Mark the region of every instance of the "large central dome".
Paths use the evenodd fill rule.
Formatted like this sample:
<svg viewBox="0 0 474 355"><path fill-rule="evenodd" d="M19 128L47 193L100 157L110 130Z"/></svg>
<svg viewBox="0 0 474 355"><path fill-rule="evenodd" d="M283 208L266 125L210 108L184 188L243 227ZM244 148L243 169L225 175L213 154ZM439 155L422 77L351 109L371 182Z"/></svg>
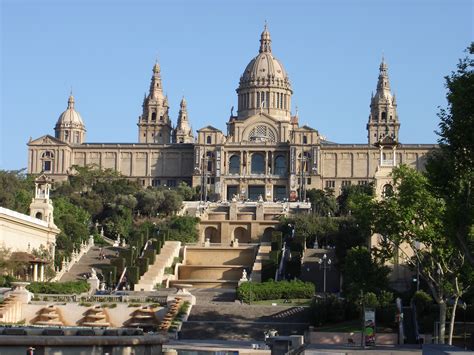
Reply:
<svg viewBox="0 0 474 355"><path fill-rule="evenodd" d="M250 61L240 79L239 87L237 90L239 101L239 119L244 119L255 114L259 111L263 111L273 116L288 119L290 118L291 98L292 91L288 76L282 64L273 55L271 49L271 36L265 25L265 28L261 35L259 54Z"/></svg>

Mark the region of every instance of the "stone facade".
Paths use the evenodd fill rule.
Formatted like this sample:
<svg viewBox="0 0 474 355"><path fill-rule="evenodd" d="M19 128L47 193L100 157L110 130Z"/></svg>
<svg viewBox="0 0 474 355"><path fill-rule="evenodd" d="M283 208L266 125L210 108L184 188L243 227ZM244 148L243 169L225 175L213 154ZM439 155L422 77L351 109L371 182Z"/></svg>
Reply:
<svg viewBox="0 0 474 355"><path fill-rule="evenodd" d="M55 137L48 135L29 141L28 172L34 174L45 173L57 181L65 180L73 171L73 165L90 165L117 170L127 177L137 179L144 186L175 186L181 182L200 187L206 198L217 200L257 200L261 197L264 201L303 200L307 189L314 188L320 189L331 188L338 194L343 186L373 182L386 184L388 175L392 167L402 163L419 170L424 166L426 155L435 145L399 144L399 122L396 100L390 89L387 63L382 59L376 92L371 98L369 119L367 124L368 136L367 144L339 144L328 141L313 128L299 125L298 114L291 115L292 86L284 67L272 54L270 32L265 28L261 35L259 53L246 67L237 89L238 103L236 115L232 112L227 124L227 134L212 126L199 129L195 138L192 132L185 99L181 101L177 127L173 128L169 115L168 99L163 94L160 66L155 63L149 93L143 100L143 111L138 121L138 143L84 143L85 129L82 119L75 109L73 96L69 97L68 108L58 119Z"/></svg>

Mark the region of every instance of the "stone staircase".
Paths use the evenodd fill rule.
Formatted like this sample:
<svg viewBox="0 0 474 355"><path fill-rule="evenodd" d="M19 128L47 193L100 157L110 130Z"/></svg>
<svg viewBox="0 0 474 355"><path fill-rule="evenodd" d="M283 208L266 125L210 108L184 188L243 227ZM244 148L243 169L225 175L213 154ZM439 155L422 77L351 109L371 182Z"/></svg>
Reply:
<svg viewBox="0 0 474 355"><path fill-rule="evenodd" d="M243 340L264 341L264 332L273 329L277 330L280 335L302 335L309 325L310 315L309 307L258 306L250 305L243 305L233 302L223 302L219 304L205 304L193 306L191 313L187 321L183 323L180 335L180 339L203 339L226 340Z"/></svg>
<svg viewBox="0 0 474 355"><path fill-rule="evenodd" d="M259 249L252 268L252 272L251 275L252 281L257 282L261 282L262 280L262 270L263 262L270 259L271 245L261 244L259 247Z"/></svg>
<svg viewBox="0 0 474 355"><path fill-rule="evenodd" d="M149 266L148 271L143 274L140 279L138 283L134 285L134 291L153 291L156 284L161 284L163 280L164 272L165 268L171 266L174 260L174 258L179 256L181 246L181 242L175 241L166 241L160 252L156 257L154 265Z"/></svg>
<svg viewBox="0 0 474 355"><path fill-rule="evenodd" d="M319 261L325 253L332 261L330 268L326 269L326 292L339 292L340 288L340 274L337 266L337 262L334 249L311 249L307 248L302 262L300 280L307 282L313 282L316 286L316 292L323 292L324 276L324 271L322 267L320 267Z"/></svg>
<svg viewBox="0 0 474 355"><path fill-rule="evenodd" d="M105 247L93 246L88 252L81 257L77 263L72 266L70 270L65 273L60 279L59 281L62 282L80 280L84 280L86 274L90 274L92 268L97 269L98 273L102 266L110 264L111 258L115 257L120 248L110 247L112 246ZM106 258L102 260L99 256L101 248L103 254L105 254Z"/></svg>

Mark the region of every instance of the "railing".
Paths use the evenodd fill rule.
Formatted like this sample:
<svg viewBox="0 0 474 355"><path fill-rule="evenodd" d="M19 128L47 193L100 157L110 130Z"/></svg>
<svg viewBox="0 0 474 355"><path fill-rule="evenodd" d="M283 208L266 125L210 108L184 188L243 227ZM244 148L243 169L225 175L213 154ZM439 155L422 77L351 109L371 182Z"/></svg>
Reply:
<svg viewBox="0 0 474 355"><path fill-rule="evenodd" d="M54 302L74 303L81 302L106 303L125 303L129 302L144 303L157 303L161 305L166 305L167 295L86 295L64 294L35 294L33 300L33 301Z"/></svg>
<svg viewBox="0 0 474 355"><path fill-rule="evenodd" d="M65 273L66 273L71 269L73 265L77 263L83 255L87 253L94 245L93 235L91 235L88 241L81 244L80 250L75 250L73 251L69 260L63 259L61 266L56 268L56 273L54 277L53 277L51 281L59 281Z"/></svg>

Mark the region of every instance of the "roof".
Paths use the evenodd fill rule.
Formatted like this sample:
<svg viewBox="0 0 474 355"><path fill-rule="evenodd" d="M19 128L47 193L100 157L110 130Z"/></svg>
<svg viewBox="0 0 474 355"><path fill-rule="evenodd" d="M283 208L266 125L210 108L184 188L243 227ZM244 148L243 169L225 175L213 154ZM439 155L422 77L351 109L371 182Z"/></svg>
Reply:
<svg viewBox="0 0 474 355"><path fill-rule="evenodd" d="M222 131L210 125L207 126L202 128L198 130L198 132L201 131L209 130L213 131L217 131L222 132Z"/></svg>

